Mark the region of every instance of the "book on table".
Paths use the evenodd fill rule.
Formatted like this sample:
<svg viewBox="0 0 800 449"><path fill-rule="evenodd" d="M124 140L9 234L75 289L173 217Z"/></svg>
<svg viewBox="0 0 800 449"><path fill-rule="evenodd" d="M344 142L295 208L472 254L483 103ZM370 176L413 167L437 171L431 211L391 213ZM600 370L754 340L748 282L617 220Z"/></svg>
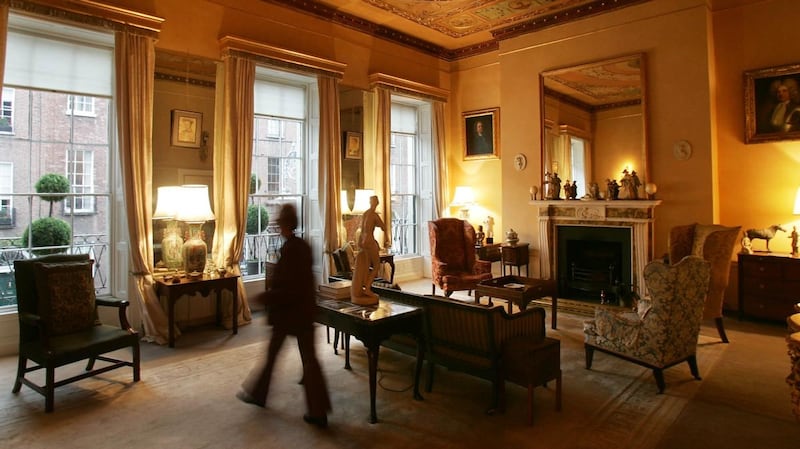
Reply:
<svg viewBox="0 0 800 449"><path fill-rule="evenodd" d="M339 299L350 297L350 290L352 282L348 280L342 280L326 283L319 284L319 292L321 296Z"/></svg>

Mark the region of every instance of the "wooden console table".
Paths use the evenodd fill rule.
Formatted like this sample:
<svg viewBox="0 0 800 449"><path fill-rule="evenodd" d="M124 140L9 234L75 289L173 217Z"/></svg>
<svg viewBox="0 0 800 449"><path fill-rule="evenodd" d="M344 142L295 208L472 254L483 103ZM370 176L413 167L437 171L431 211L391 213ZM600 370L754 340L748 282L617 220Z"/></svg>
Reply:
<svg viewBox="0 0 800 449"><path fill-rule="evenodd" d="M346 301L318 298L316 321L334 328L345 333L346 369L350 369L349 360L349 338L351 334L364 343L367 350L369 373L370 409L370 423L377 423L376 404L377 368L380 343L394 334L409 333L417 337L417 357L413 393L415 399L422 400L422 396L419 391L419 382L424 356L423 327L423 312L421 308L383 299L375 306L359 306Z"/></svg>
<svg viewBox="0 0 800 449"><path fill-rule="evenodd" d="M183 295L193 295L199 293L205 296L214 291L216 295L216 324L221 326L221 315L222 291L227 290L232 292L232 334L238 334L238 275L229 275L213 278L206 275L199 279L180 278L179 282L162 278L156 280L155 290L160 299L166 300L168 311L168 343L170 348L174 348L175 304Z"/></svg>

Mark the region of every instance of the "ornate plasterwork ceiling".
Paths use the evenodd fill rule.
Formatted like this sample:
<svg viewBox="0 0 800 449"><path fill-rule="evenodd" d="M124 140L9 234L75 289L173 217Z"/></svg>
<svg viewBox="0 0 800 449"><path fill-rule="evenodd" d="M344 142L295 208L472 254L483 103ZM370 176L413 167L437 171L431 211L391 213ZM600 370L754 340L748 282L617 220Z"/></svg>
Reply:
<svg viewBox="0 0 800 449"><path fill-rule="evenodd" d="M642 75L641 58L623 58L595 64L589 64L559 71L550 71L543 77L544 87L548 93L570 98L586 109L595 109L613 107L622 105L639 103L642 98Z"/></svg>
<svg viewBox="0 0 800 449"><path fill-rule="evenodd" d="M372 35L394 41L449 60L458 59L498 48L498 41L590 16L649 1L645 0L261 0L299 10Z"/></svg>

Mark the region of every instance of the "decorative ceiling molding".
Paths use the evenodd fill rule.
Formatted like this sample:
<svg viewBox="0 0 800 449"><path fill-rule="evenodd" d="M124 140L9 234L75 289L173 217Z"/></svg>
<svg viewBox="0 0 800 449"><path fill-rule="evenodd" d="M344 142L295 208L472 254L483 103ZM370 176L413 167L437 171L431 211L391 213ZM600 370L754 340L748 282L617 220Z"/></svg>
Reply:
<svg viewBox="0 0 800 449"><path fill-rule="evenodd" d="M453 61L497 50L501 41L587 17L646 2L651 0L553 0L543 7L540 1L520 0L493 0L481 2L456 2L438 17L431 18L429 12L444 7L436 2L416 2L397 0L360 0L364 3L415 24L448 36L458 38L480 31L489 31L492 38L478 43L450 49L400 30L375 23L369 12L360 16L348 13L317 0L261 0L265 2L289 8L376 37L400 44L447 61ZM481 26L472 26L472 32L447 31L442 27L443 20L452 22L449 26L456 28L480 21Z"/></svg>

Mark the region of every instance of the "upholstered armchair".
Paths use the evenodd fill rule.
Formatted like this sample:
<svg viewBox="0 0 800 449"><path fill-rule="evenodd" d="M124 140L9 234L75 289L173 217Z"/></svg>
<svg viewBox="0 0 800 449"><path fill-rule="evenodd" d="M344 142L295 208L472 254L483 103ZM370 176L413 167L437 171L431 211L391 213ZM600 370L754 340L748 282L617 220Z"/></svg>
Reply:
<svg viewBox="0 0 800 449"><path fill-rule="evenodd" d="M640 299L636 311L629 311L624 309L599 307L595 310L595 319L584 323L586 368L591 369L594 350L610 354L652 369L660 394L665 388L663 370L687 360L693 377L700 379L696 358L696 352L703 309L710 276L710 263L697 256L688 256L676 264L670 266L662 261L654 261L647 264L644 271L645 285L650 298Z"/></svg>
<svg viewBox="0 0 800 449"><path fill-rule="evenodd" d="M479 282L492 278L490 262L478 260L475 255L475 247L476 236L474 228L466 221L455 218L443 218L428 222L432 267L432 291L434 295L437 286L444 291L444 295L449 297L453 291L464 290L473 291Z"/></svg>
<svg viewBox="0 0 800 449"><path fill-rule="evenodd" d="M669 263L675 263L688 255L696 255L702 257L710 263L711 269L711 275L709 289L705 302L703 319L714 319L720 338L724 343L728 343L728 339L724 329L723 318L723 303L725 291L729 282L731 258L736 243L740 234L741 227L727 227L719 225L690 224L671 228L669 236Z"/></svg>
<svg viewBox="0 0 800 449"><path fill-rule="evenodd" d="M45 396L45 410L50 413L54 408L54 388L121 367L132 367L133 382L140 380L140 354L138 333L131 328L126 318L127 300L96 298L92 273L93 261L84 255L50 255L35 259L14 261L18 305L19 335L18 371L12 392L18 394L23 384ZM55 368L88 359L84 372L62 380L55 380ZM97 305L114 307L118 310L119 326L105 325L98 320ZM124 348L131 348L130 361L110 357L105 354ZM27 374L41 369L45 370L43 375L28 379ZM95 361L102 361L101 366L95 367ZM28 367L28 361L34 362L34 366ZM35 383L42 378L43 384Z"/></svg>

